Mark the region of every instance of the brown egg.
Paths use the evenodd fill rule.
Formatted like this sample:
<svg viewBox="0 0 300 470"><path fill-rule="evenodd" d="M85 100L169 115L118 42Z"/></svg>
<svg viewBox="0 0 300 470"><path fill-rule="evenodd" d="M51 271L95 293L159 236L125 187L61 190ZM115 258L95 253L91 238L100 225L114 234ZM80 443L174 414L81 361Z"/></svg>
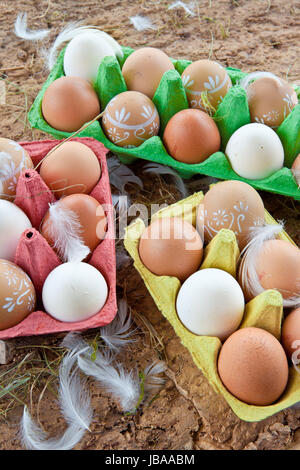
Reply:
<svg viewBox="0 0 300 470"><path fill-rule="evenodd" d="M74 132L81 128L84 124L93 119L100 113L100 104L96 93L90 83L82 78L69 76L63 76L51 83L44 94L42 102L42 113L47 123L55 129L67 132Z"/></svg>
<svg viewBox="0 0 300 470"><path fill-rule="evenodd" d="M4 330L13 327L19 323L34 311L36 302L36 293L32 281L22 269L16 265L8 261L0 259L0 330Z"/></svg>
<svg viewBox="0 0 300 470"><path fill-rule="evenodd" d="M297 184L298 184L298 187L300 187L300 154L299 154L294 161L292 166L291 170L293 174Z"/></svg>
<svg viewBox="0 0 300 470"><path fill-rule="evenodd" d="M29 155L22 146L12 140L5 138L0 138L0 198L10 200L14 199L16 192L16 188L19 177L23 169L33 168L33 163Z"/></svg>
<svg viewBox="0 0 300 470"><path fill-rule="evenodd" d="M256 262L256 270L261 286L265 289L277 289L282 295L284 299L287 299L296 296L300 296L300 249L286 240L277 239L275 240L269 240L264 242L263 247Z"/></svg>
<svg viewBox="0 0 300 470"><path fill-rule="evenodd" d="M299 350L300 353L300 307L288 314L283 323L282 328L282 332L281 341L287 355L290 360L291 360L293 353Z"/></svg>
<svg viewBox="0 0 300 470"><path fill-rule="evenodd" d="M214 112L225 96L227 92L232 85L231 80L225 68L216 62L204 59L206 60L199 60L190 64L184 71L182 75L182 79L186 92L190 107L202 110L210 114ZM205 105L206 99L210 106ZM203 100L203 96L205 96L204 103Z"/></svg>
<svg viewBox="0 0 300 470"><path fill-rule="evenodd" d="M158 134L160 122L158 113L154 104L149 98L141 93L134 91L127 91L115 96L108 104L105 110L102 120L102 127L109 140L111 140L115 145L127 148L137 147L150 138Z"/></svg>
<svg viewBox="0 0 300 470"><path fill-rule="evenodd" d="M55 195L58 198L72 194L82 193L89 194L97 183L101 174L100 164L95 154L88 146L76 141L69 141L64 143L59 147L53 151L44 159L40 169L40 174L42 178Z"/></svg>
<svg viewBox="0 0 300 470"><path fill-rule="evenodd" d="M139 253L142 263L153 273L159 276L173 276L183 281L198 269L201 263L203 254L203 244L201 239L195 228L189 222L177 217L168 218L167 216L156 220L147 227L142 234L139 244Z"/></svg>
<svg viewBox="0 0 300 470"><path fill-rule="evenodd" d="M293 87L284 80L278 78L266 77L261 77L252 82L247 88L248 103L252 122L256 122L264 124L274 128L278 127L298 103L297 95Z"/></svg>
<svg viewBox="0 0 300 470"><path fill-rule="evenodd" d="M211 188L205 195L203 202L199 207L197 215L197 227L204 227L204 231L205 241L208 242L223 228L232 230L236 235L240 250L246 246L250 232L250 228L261 223L264 219L264 205L262 200L257 191L245 182L231 181L232 180L218 183Z"/></svg>
<svg viewBox="0 0 300 470"><path fill-rule="evenodd" d="M226 340L221 349L218 360L218 370L221 380L230 393L242 401L252 405L265 406L272 404L281 396L286 387L288 379L288 365L286 355L279 341L271 333L259 328L250 327L240 329L235 332Z"/></svg>
<svg viewBox="0 0 300 470"><path fill-rule="evenodd" d="M174 69L174 65L168 56L161 50L151 47L145 47L136 50L127 58L123 66L122 71L128 90L141 92L146 95L151 99L152 99L163 75L166 71Z"/></svg>
<svg viewBox="0 0 300 470"><path fill-rule="evenodd" d="M169 154L176 160L190 164L200 163L219 150L221 142L220 134L216 125L212 118L202 111L194 109L186 109L175 114L169 121L165 129L163 136L163 142Z"/></svg>
<svg viewBox="0 0 300 470"><path fill-rule="evenodd" d="M55 204L60 204L67 209L71 210L77 215L82 228L81 237L85 245L89 248L91 252L95 249L104 237L107 229L107 221L104 210L100 203L94 198L88 195L82 194L72 194L61 199ZM53 246L55 241L51 237L49 234L49 223L51 223L51 219L49 219L49 211L43 221L41 228L41 232L51 246Z"/></svg>

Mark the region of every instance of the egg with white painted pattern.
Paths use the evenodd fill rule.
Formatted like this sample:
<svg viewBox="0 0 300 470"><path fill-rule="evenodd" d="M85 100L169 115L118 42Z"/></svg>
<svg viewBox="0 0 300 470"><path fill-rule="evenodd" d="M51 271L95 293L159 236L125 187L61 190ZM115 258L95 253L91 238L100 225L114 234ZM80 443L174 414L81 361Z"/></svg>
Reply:
<svg viewBox="0 0 300 470"><path fill-rule="evenodd" d="M108 104L102 118L102 126L105 133L109 140L118 146L126 148L132 148L137 147L150 138L157 135L159 131L160 119L156 108L152 101L145 95L136 91L127 91L115 96Z"/></svg>
<svg viewBox="0 0 300 470"><path fill-rule="evenodd" d="M12 327L18 324L34 311L36 303L36 296L35 289L31 280L27 274L18 266L13 263L6 260L0 259L0 330L4 330Z"/></svg>
<svg viewBox="0 0 300 470"><path fill-rule="evenodd" d="M4 138L0 138L0 199L13 200L16 194L16 188L19 177L23 169L33 168L33 163L27 151L18 143L10 139Z"/></svg>
<svg viewBox="0 0 300 470"><path fill-rule="evenodd" d="M248 241L249 235L252 227L259 225L264 221L264 204L258 192L248 184L240 181L234 181L230 180L222 182L216 184L206 193L202 204L199 206L197 214L197 227L200 233L204 231L205 242L209 242L221 229L230 229L235 233L240 250L244 248Z"/></svg>
<svg viewBox="0 0 300 470"><path fill-rule="evenodd" d="M185 69L182 75L182 80L186 93L189 104L189 107L199 109L206 112L211 115L216 111L218 106L222 101L232 85L231 80L225 68L217 62L205 59L193 62Z"/></svg>

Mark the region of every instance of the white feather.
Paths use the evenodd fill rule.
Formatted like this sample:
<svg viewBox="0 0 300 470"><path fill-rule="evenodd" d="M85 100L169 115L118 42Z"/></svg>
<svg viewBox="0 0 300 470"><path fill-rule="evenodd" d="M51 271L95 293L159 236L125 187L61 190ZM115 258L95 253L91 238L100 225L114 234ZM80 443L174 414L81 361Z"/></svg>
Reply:
<svg viewBox="0 0 300 470"><path fill-rule="evenodd" d="M148 365L144 370L145 380L144 385L146 393L147 392L155 390L160 389L165 382L163 378L158 376L158 374L160 374L166 371L167 367L165 362L163 361L157 361L159 362L154 362Z"/></svg>
<svg viewBox="0 0 300 470"><path fill-rule="evenodd" d="M56 249L59 256L64 262L79 262L85 259L90 252L89 248L84 243L81 237L82 229L79 219L76 213L63 206L59 200L58 202L49 205L49 218L46 224L47 231L54 242L54 248Z"/></svg>
<svg viewBox="0 0 300 470"><path fill-rule="evenodd" d="M118 306L118 311L116 316L114 320L108 325L100 328L100 336L109 348L117 353L119 353L122 347L123 347L129 343L133 342L132 336L135 330L130 330L132 323L131 315L130 310L128 313L128 307L127 303L125 299L120 299Z"/></svg>
<svg viewBox="0 0 300 470"><path fill-rule="evenodd" d="M257 296L265 290L260 283L256 269L256 265L259 255L263 249L264 241L276 239L276 236L284 230L284 223L280 222L276 224L267 224L265 223L251 228L249 241L241 254L242 261L241 261L239 269L239 274L241 281L242 287L253 296ZM291 297L287 299L283 299L283 307L293 307L299 303L300 299L299 295L295 293L295 295L291 295Z"/></svg>
<svg viewBox="0 0 300 470"><path fill-rule="evenodd" d="M168 7L168 10L183 8L189 17L190 16L195 16L195 12L193 10L195 5L194 2L187 4L185 2L179 1L177 1L173 3Z"/></svg>
<svg viewBox="0 0 300 470"><path fill-rule="evenodd" d="M88 430L92 419L92 410L90 404L90 398L83 386L84 385L79 376L77 362L78 355L83 354L86 350L86 346L82 349L74 348L64 358L60 367L59 376L60 383L59 390L59 400L62 413L68 425L68 427L61 437L57 438L47 438L46 434L32 419L26 407L24 409L21 425L21 439L23 444L27 449L40 450L68 450L73 448L82 438L86 430Z"/></svg>
<svg viewBox="0 0 300 470"><path fill-rule="evenodd" d="M120 215L123 214L127 213L129 206L130 208L131 202L130 197L127 195L123 194L119 195L115 194L112 194L112 202L115 209Z"/></svg>
<svg viewBox="0 0 300 470"><path fill-rule="evenodd" d="M71 40L75 37L82 33L89 32L94 32L98 34L105 41L112 47L118 57L123 58L123 52L121 46L113 38L103 31L99 30L94 26L88 25L81 25L81 22L75 22L67 25L59 34L47 54L47 59L48 69L51 70L55 64L57 57L57 52L60 46L64 43Z"/></svg>
<svg viewBox="0 0 300 470"><path fill-rule="evenodd" d="M248 90L247 89L251 82L259 78L265 78L263 77L273 78L280 82L280 79L274 74L270 72L258 71L249 74L240 81L240 86L246 90Z"/></svg>
<svg viewBox="0 0 300 470"><path fill-rule="evenodd" d="M131 263L131 259L124 248L123 244L118 243L117 245L116 243L116 263L117 273L121 268L125 267L128 267Z"/></svg>
<svg viewBox="0 0 300 470"><path fill-rule="evenodd" d="M154 24L152 22L150 19L144 16L138 15L130 17L129 18L130 22L133 24L134 28L138 31L142 31L151 29L152 30L156 30L157 28L158 27Z"/></svg>
<svg viewBox="0 0 300 470"><path fill-rule="evenodd" d="M158 175L167 176L171 176L178 191L184 198L187 197L188 193L187 189L182 179L178 173L173 169L167 166L156 163L148 163L144 164L143 169L144 173L150 173Z"/></svg>
<svg viewBox="0 0 300 470"><path fill-rule="evenodd" d="M300 168L299 170L297 169L293 169L291 170L294 177L298 186L298 189L300 189Z"/></svg>
<svg viewBox="0 0 300 470"><path fill-rule="evenodd" d="M109 175L110 183L112 185L122 193L125 193L125 187L128 183L135 184L141 188L143 188L143 184L140 178L135 175L132 170L125 165L121 163L117 157L113 155L107 159L107 163Z"/></svg>
<svg viewBox="0 0 300 470"><path fill-rule="evenodd" d="M16 19L14 26L14 31L17 37L19 37L23 39L33 41L37 41L42 40L49 34L50 30L38 30L34 31L29 29L27 26L27 13L19 13Z"/></svg>
<svg viewBox="0 0 300 470"><path fill-rule="evenodd" d="M104 389L108 392L117 400L124 411L129 411L136 407L140 393L139 381L133 371L127 372L120 363L113 365L105 363L103 355L98 352L96 360L93 361L89 358L81 356L78 357L78 366L85 374L94 377L99 382Z"/></svg>

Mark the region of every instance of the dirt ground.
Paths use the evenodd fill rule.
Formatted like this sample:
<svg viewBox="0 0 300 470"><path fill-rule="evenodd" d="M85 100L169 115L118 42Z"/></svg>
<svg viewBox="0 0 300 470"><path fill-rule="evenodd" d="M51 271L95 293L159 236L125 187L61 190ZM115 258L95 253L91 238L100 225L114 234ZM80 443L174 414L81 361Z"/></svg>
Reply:
<svg viewBox="0 0 300 470"><path fill-rule="evenodd" d="M245 71L266 70L288 78L291 82L300 84L300 9L298 0L202 0L194 5L195 16L187 16L182 9L166 10L171 1L156 1L65 0L60 2L45 0L8 1L0 0L0 73L6 85L6 103L0 106L1 135L18 141L46 138L40 131L31 130L25 116L48 73L43 63L42 48L50 45L64 25L70 21L81 20L86 24L96 25L111 35L122 44L134 47L148 45L161 48L171 57L194 59L211 57L226 65L240 68ZM299 448L300 436L300 408L288 409L260 423L246 423L237 418L222 398L215 393L205 378L195 365L186 349L181 345L172 328L156 308L141 279L130 262L118 271L118 294L126 296L139 329L136 342L131 345L124 359L128 368L140 368L165 352L169 369L166 385L152 403L144 405L135 416L123 416L116 403L91 380L89 384L94 410L94 420L90 430L76 448L81 449L274 449ZM24 399L45 430L53 436L64 431L65 425L57 406L54 380L48 388L41 379L31 397L29 393ZM287 231L300 246L300 205L287 198L261 193L267 208L276 219L285 219ZM131 167L144 181L144 191L131 191L133 201L142 202L147 198L155 202L173 203L181 197L174 187L143 173L140 162ZM18 427L23 405L19 405L0 419L0 449L21 449L18 435ZM41 44L21 40L14 35L13 26L17 12L28 12L28 23L31 29L51 28L50 37ZM57 346L64 335L55 337L29 338L17 342L18 349L12 364L0 367L0 373L17 364L29 352L42 358L38 345ZM158 29L144 32L135 31L128 18L138 14L147 15ZM152 341L148 330L138 314L152 324L164 346L164 351L157 341ZM192 180L188 185L190 193L204 188L208 180L200 177Z"/></svg>

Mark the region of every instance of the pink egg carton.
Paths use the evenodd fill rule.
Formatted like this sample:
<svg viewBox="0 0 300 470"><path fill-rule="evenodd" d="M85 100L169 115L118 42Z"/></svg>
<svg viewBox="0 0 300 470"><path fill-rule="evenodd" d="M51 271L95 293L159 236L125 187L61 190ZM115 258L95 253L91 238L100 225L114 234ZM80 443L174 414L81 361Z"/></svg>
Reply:
<svg viewBox="0 0 300 470"><path fill-rule="evenodd" d="M114 216L106 157L108 151L103 144L91 138L74 138L73 141L78 141L90 147L98 158L102 170L100 179L90 194L94 198L103 205L106 213L108 225L106 236L93 252L88 262L100 271L106 280L108 287L108 297L104 307L96 314L83 322L62 322L55 319L42 310L36 310L21 322L13 327L0 332L0 339L7 339L17 337L72 331L81 331L106 325L113 320L117 312L116 283L115 235ZM41 293L44 282L49 273L62 262L40 233L39 228L41 222L49 207L49 203L55 202L56 198L41 178L37 170L24 170L18 181L16 198L14 202L24 211L32 222L33 228L25 231L20 238L14 262L23 269L31 278L37 292L38 305L41 305ZM32 142L20 142L21 146L28 152L35 167L48 152L61 142L56 140L45 140Z"/></svg>

